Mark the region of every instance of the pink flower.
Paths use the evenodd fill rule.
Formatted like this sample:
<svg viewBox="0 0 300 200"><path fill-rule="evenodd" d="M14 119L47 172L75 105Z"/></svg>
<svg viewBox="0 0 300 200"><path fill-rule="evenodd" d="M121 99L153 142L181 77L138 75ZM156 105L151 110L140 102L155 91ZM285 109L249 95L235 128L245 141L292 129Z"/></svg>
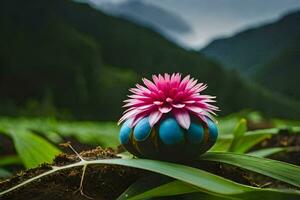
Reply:
<svg viewBox="0 0 300 200"><path fill-rule="evenodd" d="M133 93L127 96L130 98L124 101L126 103L123 107L129 108L123 113L123 115L119 121L119 124L130 119L130 126L133 127L143 118L149 116L149 121L151 128L164 116L170 114L174 116L181 127L187 129L190 127L191 121L190 115L194 116L205 123L207 118L213 119L211 114L215 115L214 111L218 111L218 107L210 104L215 101L213 96L206 95L202 95L199 93L207 88L207 84L199 83L188 75L181 80L181 74L177 73L173 73L170 77L166 72L163 77L161 74L152 76L153 82L145 78L142 79L145 86L136 83L136 88L131 88L129 91Z"/></svg>

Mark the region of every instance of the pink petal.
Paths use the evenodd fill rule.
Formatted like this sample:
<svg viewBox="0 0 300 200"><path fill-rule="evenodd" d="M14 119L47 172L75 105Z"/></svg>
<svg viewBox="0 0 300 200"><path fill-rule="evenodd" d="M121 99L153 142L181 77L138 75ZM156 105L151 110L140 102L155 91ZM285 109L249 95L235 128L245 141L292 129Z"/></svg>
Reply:
<svg viewBox="0 0 300 200"><path fill-rule="evenodd" d="M164 103L161 101L154 101L153 104L158 105L162 105Z"/></svg>
<svg viewBox="0 0 300 200"><path fill-rule="evenodd" d="M148 104L150 105L145 105L137 107L138 110L147 110L151 109L154 105L152 104Z"/></svg>
<svg viewBox="0 0 300 200"><path fill-rule="evenodd" d="M173 107L177 108L181 108L185 107L185 104L172 104Z"/></svg>
<svg viewBox="0 0 300 200"><path fill-rule="evenodd" d="M189 100L187 101L183 101L184 104L193 104L197 101L193 100Z"/></svg>
<svg viewBox="0 0 300 200"><path fill-rule="evenodd" d="M158 77L156 75L152 75L152 79L155 84L159 81Z"/></svg>
<svg viewBox="0 0 300 200"><path fill-rule="evenodd" d="M197 81L198 80L194 80L193 78L191 79L190 79L186 87L188 89L190 89L196 85Z"/></svg>
<svg viewBox="0 0 300 200"><path fill-rule="evenodd" d="M164 76L165 76L165 80L166 82L170 82L170 75L167 73L165 73Z"/></svg>
<svg viewBox="0 0 300 200"><path fill-rule="evenodd" d="M184 90L190 79L190 75L187 75L181 82L179 86L180 91L181 90Z"/></svg>
<svg viewBox="0 0 300 200"><path fill-rule="evenodd" d="M159 111L156 111L152 112L149 116L149 123L152 128L158 121L159 121L162 116L162 112Z"/></svg>
<svg viewBox="0 0 300 200"><path fill-rule="evenodd" d="M151 93L151 91L147 88L139 84L136 84L136 87L143 92L143 94L147 93Z"/></svg>
<svg viewBox="0 0 300 200"><path fill-rule="evenodd" d="M158 89L157 88L155 84L149 80L145 78L142 79L144 83L149 89L154 91Z"/></svg>
<svg viewBox="0 0 300 200"><path fill-rule="evenodd" d="M188 129L189 128L191 123L189 113L185 110L174 110L173 112L175 117L177 121L180 125L181 126L185 129Z"/></svg>
<svg viewBox="0 0 300 200"><path fill-rule="evenodd" d="M147 115L144 113L142 114L136 115L133 119L131 124L130 125L131 128L135 126L141 119L142 119Z"/></svg>
<svg viewBox="0 0 300 200"><path fill-rule="evenodd" d="M123 121L132 117L136 115L138 112L135 108L134 110L127 110L128 112L122 116L118 122L118 125L120 125Z"/></svg>
<svg viewBox="0 0 300 200"><path fill-rule="evenodd" d="M170 103L173 102L173 99L168 97L166 100L166 102Z"/></svg>
<svg viewBox="0 0 300 200"><path fill-rule="evenodd" d="M195 106L188 106L185 108L195 113L200 113L205 111L200 107L196 106Z"/></svg>
<svg viewBox="0 0 300 200"><path fill-rule="evenodd" d="M166 106L164 107L160 107L159 110L161 113L167 113L171 111L172 109L172 107L170 106Z"/></svg>

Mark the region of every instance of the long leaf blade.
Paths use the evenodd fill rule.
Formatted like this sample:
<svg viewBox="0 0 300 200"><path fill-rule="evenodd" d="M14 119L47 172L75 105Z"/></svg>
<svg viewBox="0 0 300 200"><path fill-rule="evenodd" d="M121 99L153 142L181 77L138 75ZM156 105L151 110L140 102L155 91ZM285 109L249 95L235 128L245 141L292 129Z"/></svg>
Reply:
<svg viewBox="0 0 300 200"><path fill-rule="evenodd" d="M257 188L253 188L253 190L242 193L224 196L218 196L207 193L199 192L198 188L186 183L176 180L165 184L160 185L155 188L152 188L144 192L128 198L127 200L138 200L149 199L155 197L171 196L178 195L183 195L184 199L205 199L210 200L214 199L218 200L229 199L257 200L257 199L272 200L274 199L279 200L284 200L288 199L291 200L295 200L300 198L300 193L296 191L291 190L265 189Z"/></svg>
<svg viewBox="0 0 300 200"><path fill-rule="evenodd" d="M41 137L27 130L21 129L19 130L12 130L10 133L13 139L15 147L21 160L22 160L26 168L32 168L38 166L38 165L47 162L45 163L50 163L56 155L60 153L60 152L55 146L51 144Z"/></svg>
<svg viewBox="0 0 300 200"><path fill-rule="evenodd" d="M234 137L231 144L229 148L229 152L230 151L234 152L238 150L236 146L238 141L242 138L247 130L247 123L245 119L241 119L237 125L236 126L233 132L233 135Z"/></svg>
<svg viewBox="0 0 300 200"><path fill-rule="evenodd" d="M209 152L202 156L201 155L201 159L206 160L226 163L252 171L271 177L290 184L295 186L300 187L300 167L290 164L270 159L257 157L249 155L239 154L227 152Z"/></svg>

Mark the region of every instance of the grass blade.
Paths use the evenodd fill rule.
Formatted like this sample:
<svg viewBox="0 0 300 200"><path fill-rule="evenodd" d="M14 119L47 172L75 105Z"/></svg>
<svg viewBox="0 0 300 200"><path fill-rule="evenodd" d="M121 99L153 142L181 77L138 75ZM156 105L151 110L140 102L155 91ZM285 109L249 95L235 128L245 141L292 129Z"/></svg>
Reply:
<svg viewBox="0 0 300 200"><path fill-rule="evenodd" d="M278 161L265 158L256 157L249 155L239 154L227 152L208 152L199 159L220 162L230 164L242 168L259 173L290 184L295 186L300 187L300 167L290 164Z"/></svg>
<svg viewBox="0 0 300 200"><path fill-rule="evenodd" d="M293 152L300 151L300 147L298 146L294 146L290 147L272 147L258 150L250 152L250 153L247 154L250 155L258 157L267 157L272 155L275 154L282 152Z"/></svg>
<svg viewBox="0 0 300 200"><path fill-rule="evenodd" d="M233 135L234 137L228 151L229 151L233 152L238 151L238 150L236 146L237 142L242 138L247 130L247 123L245 119L241 119L237 125L236 126L233 132Z"/></svg>

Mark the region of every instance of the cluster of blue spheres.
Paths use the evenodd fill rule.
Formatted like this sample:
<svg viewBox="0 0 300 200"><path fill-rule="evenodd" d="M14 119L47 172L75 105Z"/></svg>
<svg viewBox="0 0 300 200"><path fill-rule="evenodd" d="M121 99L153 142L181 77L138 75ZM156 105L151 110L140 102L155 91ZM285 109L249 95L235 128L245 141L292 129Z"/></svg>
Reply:
<svg viewBox="0 0 300 200"><path fill-rule="evenodd" d="M144 158L174 161L187 160L193 159L209 150L215 143L218 135L218 130L216 124L208 118L206 123L196 122L198 123L192 122L188 130L182 128L174 118L170 117L163 119L153 127L150 126L148 116L139 121L135 127L131 128L128 126L129 122L128 121L123 124L120 130L120 141L124 148L137 157Z"/></svg>

